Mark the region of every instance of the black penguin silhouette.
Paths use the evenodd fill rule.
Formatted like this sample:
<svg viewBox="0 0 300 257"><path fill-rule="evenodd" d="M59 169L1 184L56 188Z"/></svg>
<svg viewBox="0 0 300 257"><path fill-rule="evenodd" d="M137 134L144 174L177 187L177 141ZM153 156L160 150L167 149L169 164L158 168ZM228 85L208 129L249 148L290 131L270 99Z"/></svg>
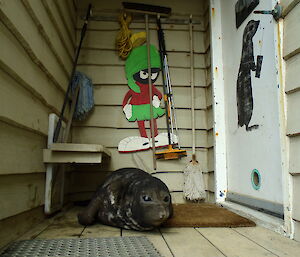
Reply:
<svg viewBox="0 0 300 257"><path fill-rule="evenodd" d="M251 131L253 129L257 129L259 125L255 125L248 127L252 116L253 110L253 97L252 92L251 71L255 71L259 68L255 64L254 57L253 44L252 40L258 28L260 21L250 20L246 26L244 30L243 36L243 40L242 53L237 82L237 99L238 121L238 125L241 127L245 125L247 131Z"/></svg>

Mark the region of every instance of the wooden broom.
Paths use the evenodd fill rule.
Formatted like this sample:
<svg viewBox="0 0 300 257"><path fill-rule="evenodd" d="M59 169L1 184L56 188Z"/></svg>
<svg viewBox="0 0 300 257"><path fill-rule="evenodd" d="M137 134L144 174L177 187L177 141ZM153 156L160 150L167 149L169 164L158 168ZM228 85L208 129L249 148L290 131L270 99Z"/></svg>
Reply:
<svg viewBox="0 0 300 257"><path fill-rule="evenodd" d="M204 184L203 176L201 166L196 159L195 135L195 110L194 87L194 66L193 43L193 33L192 16L191 14L189 23L190 43L190 72L191 94L191 102L192 124L192 159L186 166L184 170L184 186L183 190L184 196L187 200L194 201L200 201L205 199L206 195Z"/></svg>

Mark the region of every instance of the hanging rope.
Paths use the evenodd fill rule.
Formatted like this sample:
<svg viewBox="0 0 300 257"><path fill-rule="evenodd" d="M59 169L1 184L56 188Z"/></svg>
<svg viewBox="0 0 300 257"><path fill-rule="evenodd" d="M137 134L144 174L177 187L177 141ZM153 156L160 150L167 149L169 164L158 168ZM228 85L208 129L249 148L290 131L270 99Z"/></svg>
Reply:
<svg viewBox="0 0 300 257"><path fill-rule="evenodd" d="M119 55L122 59L126 59L132 49L132 43L130 39L132 35L132 33L129 29L129 24L130 24L132 20L132 16L125 13L121 13L120 17L119 15L119 20L121 27L116 39L117 50L118 50Z"/></svg>

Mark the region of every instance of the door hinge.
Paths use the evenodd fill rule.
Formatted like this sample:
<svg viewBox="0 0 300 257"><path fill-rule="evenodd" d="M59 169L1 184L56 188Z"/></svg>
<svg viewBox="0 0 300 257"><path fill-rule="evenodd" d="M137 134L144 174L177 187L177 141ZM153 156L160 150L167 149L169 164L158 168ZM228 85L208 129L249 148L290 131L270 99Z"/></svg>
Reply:
<svg viewBox="0 0 300 257"><path fill-rule="evenodd" d="M276 4L276 5L273 10L268 11L264 10L257 10L253 12L256 14L271 14L276 21L278 21L281 17L282 19L282 12L283 8L280 4Z"/></svg>

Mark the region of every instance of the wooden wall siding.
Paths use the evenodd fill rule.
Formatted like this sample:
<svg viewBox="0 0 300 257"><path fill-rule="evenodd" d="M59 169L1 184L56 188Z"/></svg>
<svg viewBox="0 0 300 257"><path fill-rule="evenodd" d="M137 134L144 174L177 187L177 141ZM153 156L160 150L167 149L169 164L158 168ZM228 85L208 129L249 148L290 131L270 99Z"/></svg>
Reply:
<svg viewBox="0 0 300 257"><path fill-rule="evenodd" d="M25 88L31 92L33 96L40 100L43 104L53 111L58 112L62 105L64 96L61 91L54 84L48 77L45 73L43 73L39 67L34 63L24 50L17 40L4 25L0 22L0 35L1 39L0 60L0 66L4 71L8 73L16 80Z"/></svg>
<svg viewBox="0 0 300 257"><path fill-rule="evenodd" d="M67 67L72 66L73 58L68 53L66 48L59 47L65 43L61 41L59 37L53 36L57 33L56 29L43 6L41 1L34 1L22 0L22 4L23 3L27 11L38 28L44 39L48 45L50 49L55 56L62 70L63 70L67 77L70 77L69 71ZM46 29L44 29L47 28L47 32Z"/></svg>
<svg viewBox="0 0 300 257"><path fill-rule="evenodd" d="M46 136L48 132L48 119L49 109L40 103L42 102L35 100L29 91L25 89L8 75L4 72L0 70L0 92L1 90L0 99L0 117L3 117L5 119L11 120L23 126L38 132Z"/></svg>
<svg viewBox="0 0 300 257"><path fill-rule="evenodd" d="M67 32L68 39L69 39L72 45L72 49L70 50L73 50L75 45L76 34L74 33L76 26L76 20L74 20L74 14L76 14L74 11L72 14L72 11L68 5L68 1L63 1L55 0L53 1L55 5L59 15L62 22L63 23L59 25L61 26L63 25Z"/></svg>
<svg viewBox="0 0 300 257"><path fill-rule="evenodd" d="M286 87L285 89L287 93L292 93L295 91L299 91L300 89L300 75L299 71L300 63L300 54L297 54L290 58L286 61Z"/></svg>
<svg viewBox="0 0 300 257"><path fill-rule="evenodd" d="M300 242L300 206L298 198L300 187L300 163L299 158L300 150L300 121L299 117L300 87L299 79L300 61L300 35L296 32L300 30L300 1L296 0L289 0L287 1L283 1L285 18L284 19L284 26L283 49L284 58L286 61L286 74L285 87L287 103L287 136L289 136L289 171L292 175L292 181L293 183L292 188L293 192L292 197L292 217L294 221L294 238Z"/></svg>
<svg viewBox="0 0 300 257"><path fill-rule="evenodd" d="M299 14L300 10L300 4L298 3L289 13L285 18L284 23L284 45L283 54L285 59L287 59L295 55L296 54L300 53L300 34L295 32L299 30L300 18Z"/></svg>
<svg viewBox="0 0 300 257"><path fill-rule="evenodd" d="M130 129L106 128L101 128L101 133L99 133L99 128L95 127L74 127L72 133L73 142L78 143L83 142L93 144L102 144L110 148L117 148L120 141L126 137L131 136L136 136L138 132L136 128ZM190 147L192 144L192 139L191 130L179 129L179 135L181 147ZM196 148L207 148L207 130L196 130ZM160 129L159 132L162 133L168 131L165 129ZM150 134L150 130L148 130L148 134Z"/></svg>
<svg viewBox="0 0 300 257"><path fill-rule="evenodd" d="M178 172L183 171L185 165L189 162L190 158L183 158L179 160L173 160L167 161L161 160L157 160L157 165L158 167L156 171L154 171L152 166L151 151L144 151L133 153L119 153L116 148L110 148L110 149L112 155L111 160L114 158L115 161L111 161L108 163L104 164L105 168L104 170L113 171L120 168L129 167L137 167L143 169L149 173L156 172ZM197 159L202 165L203 172L207 172L208 168L207 167L207 149L200 148L196 150L196 155ZM102 170L101 166L94 166L82 165L84 166L73 167L73 171L83 171L85 170L98 171ZM188 155L192 154L191 153L191 148L183 148L187 150Z"/></svg>
<svg viewBox="0 0 300 257"><path fill-rule="evenodd" d="M300 1L300 0L284 0L286 1L281 1L281 3L280 3L283 7L283 15L286 16Z"/></svg>
<svg viewBox="0 0 300 257"><path fill-rule="evenodd" d="M41 68L53 82L63 93L66 86L68 82L68 78L58 64L56 59L50 49L47 45L43 37L40 33L34 22L25 8L21 1L7 1L1 5L1 14L2 22L12 30L21 42L26 49L28 53L32 58Z"/></svg>
<svg viewBox="0 0 300 257"><path fill-rule="evenodd" d="M42 158L42 149L47 146L48 123L48 114L54 112L59 114L64 98L65 91L68 84L74 52L75 38L75 12L72 19L67 17L72 12L66 12L65 22L59 21L59 12L64 13L67 8L66 2L58 1L54 7L52 1L24 0L3 0L0 6L0 36L1 40L0 55L0 145L0 204L1 208L0 215L1 224L8 224L1 220L42 206L44 201L45 167ZM73 40L59 36L67 34L66 30L71 31ZM51 15L55 18L60 26L55 27ZM38 220L32 219L28 224L32 225ZM6 229L1 226L1 232ZM47 2L49 9L45 8Z"/></svg>
<svg viewBox="0 0 300 257"><path fill-rule="evenodd" d="M206 100L207 108L213 107L212 106L212 87L210 84L206 89Z"/></svg>
<svg viewBox="0 0 300 257"><path fill-rule="evenodd" d="M0 121L0 174L11 174L32 173L45 172L45 167L42 161L42 153L41 149L45 146L46 142L46 137L14 126L8 124L4 122Z"/></svg>
<svg viewBox="0 0 300 257"><path fill-rule="evenodd" d="M107 169L105 168L106 171L113 171L120 168L129 167L137 167L149 172L163 180L169 187L172 192L182 192L183 175L182 172L190 159L188 158L183 158L180 160L167 161L157 160L157 171L153 173L151 154L149 151L130 154L120 154L116 148L110 148L112 155L112 161ZM69 190L73 194L80 192L84 193L93 191L102 180L102 167L96 167L92 168L93 173L92 177L90 173L92 167L84 166L75 168L73 173L79 173L76 180L73 180ZM201 163L207 190L209 192L214 192L214 172L208 172L207 161L207 149L197 149L196 154L197 160ZM191 153L191 148L186 149L189 157ZM86 176L86 180L79 179L80 176ZM95 179L92 179L94 175Z"/></svg>
<svg viewBox="0 0 300 257"><path fill-rule="evenodd" d="M89 21L88 28L89 31L119 31L120 27L120 24L118 20L118 16L117 14L109 19L111 20L101 20L101 24L97 20L97 16L93 16L91 21ZM166 20L162 20L161 26L164 31L188 31L188 22L189 16L186 16L181 23L175 24L170 21ZM193 32L207 32L207 22L201 17L200 19L199 16L193 25ZM135 29L133 30L145 31L145 22L144 18L136 19L134 16L132 22L129 26L130 30ZM154 32L157 28L156 21L150 17L149 22L149 29ZM78 33L80 31L84 23L83 19L78 19L76 29Z"/></svg>
<svg viewBox="0 0 300 257"><path fill-rule="evenodd" d="M129 89L128 85L94 85L94 99L95 105L120 106L122 105L123 98ZM173 91L176 98L176 108L191 108L191 102L186 100L191 98L191 92L190 88L178 86L174 86ZM200 110L205 110L207 106L206 101L206 92L205 88L197 87L195 90L195 108ZM164 92L162 86L156 86L160 92ZM162 106L164 105L162 102Z"/></svg>
<svg viewBox="0 0 300 257"><path fill-rule="evenodd" d="M104 172L97 172L91 171L89 172L73 172L72 177L72 182L75 186L71 188L74 191L69 193L77 192L75 193L84 192L91 192L95 191L103 179L109 174ZM171 192L182 191L183 185L184 176L182 172L159 172L152 175L158 178L165 182ZM206 184L206 188L213 190L214 186L214 177L209 175L211 173L204 173ZM80 184L77 182L80 181Z"/></svg>
<svg viewBox="0 0 300 257"><path fill-rule="evenodd" d="M206 30L205 33L204 42L206 50L205 56L206 72L206 100L207 108L206 112L207 118L207 171L210 178L209 183L207 190L207 198L208 202L215 202L215 187L214 168L215 164L214 155L214 138L215 136L213 126L214 128L214 121L212 101L213 101L212 85L211 70L211 56L210 41L211 35L210 24L209 0L205 4L205 20L207 20Z"/></svg>
<svg viewBox="0 0 300 257"><path fill-rule="evenodd" d="M100 67L95 65L81 65L78 69L89 76L92 80L94 84L108 84L112 85L121 84L127 85L127 81L125 75L125 71L123 66L108 66L110 65ZM189 69L179 68L174 68L170 67L171 81L173 86L189 86L189 73L190 73ZM204 87L206 86L205 71L204 69L195 69L195 86L199 86ZM161 79L157 79L156 85L162 85ZM119 76L115 76L116 73Z"/></svg>
<svg viewBox="0 0 300 257"><path fill-rule="evenodd" d="M292 177L293 183L293 205L292 214L294 225L294 229L295 233L294 235L294 239L300 242L300 207L299 203L300 185L300 177L299 173Z"/></svg>
<svg viewBox="0 0 300 257"><path fill-rule="evenodd" d="M74 56L75 40L74 35L72 38L68 32L69 30L73 32L74 34L75 27L70 28L70 29L65 26L61 16L59 12L58 6L51 0L41 0L44 7L48 15L51 20L57 31L57 35L60 39L64 47L70 56L72 57ZM67 14L68 13L64 14L67 15Z"/></svg>
<svg viewBox="0 0 300 257"><path fill-rule="evenodd" d="M66 0L66 7L69 13L69 14L72 24L73 29L75 29L76 31L77 17L77 9L73 1L74 0ZM73 33L74 41L75 43L76 39L76 34Z"/></svg>
<svg viewBox="0 0 300 257"><path fill-rule="evenodd" d="M206 0L189 0L188 4L183 1L161 0L145 0L141 1L135 0L131 2L141 2L146 4L164 6L172 8L172 14L180 16L184 15L188 16L193 13L193 16L197 16L205 14L208 6ZM99 0L85 1L80 1L76 0L78 10L79 14L84 14L86 11L89 2L93 5L93 10L95 14L107 12L111 12L115 13L116 11L119 12L122 7L122 0L104 1L99 4Z"/></svg>
<svg viewBox="0 0 300 257"><path fill-rule="evenodd" d="M214 148L212 147L208 149L207 157L208 161L207 166L207 171L209 172L213 172L214 170Z"/></svg>
<svg viewBox="0 0 300 257"><path fill-rule="evenodd" d="M208 49L207 50L207 51L205 55L205 60L206 66L208 69L211 65L211 54L210 45Z"/></svg>
<svg viewBox="0 0 300 257"><path fill-rule="evenodd" d="M214 145L214 133L213 129L211 129L207 131L207 146L208 148L212 148Z"/></svg>
<svg viewBox="0 0 300 257"><path fill-rule="evenodd" d="M295 240L300 242L300 221L293 220L295 221L293 221L294 225L294 229L295 231L294 240Z"/></svg>
<svg viewBox="0 0 300 257"><path fill-rule="evenodd" d="M293 195L293 218L299 222L300 222L300 207L299 203L300 187L300 178L299 174L294 176L293 177L293 186L294 190Z"/></svg>
<svg viewBox="0 0 300 257"><path fill-rule="evenodd" d="M208 130L213 128L214 126L214 120L213 111L212 107L208 107L206 113L207 111L207 128Z"/></svg>
<svg viewBox="0 0 300 257"><path fill-rule="evenodd" d="M80 66L86 65L105 66L111 66L111 65L124 67L124 61L116 55L116 50L107 50L89 49L83 48L80 53L78 64ZM184 68L189 69L190 63L190 54L182 52L168 52L168 60L171 67L178 68ZM194 65L196 69L205 69L206 67L205 60L205 56L202 54L194 54Z"/></svg>
<svg viewBox="0 0 300 257"><path fill-rule="evenodd" d="M171 192L182 192L183 174L183 170L188 161L185 157L179 161L163 161L159 160L157 161L158 167L158 171L153 171L152 168L151 156L150 152L143 152L131 154L119 154L116 149L110 149L113 154L112 158L114 157L119 159L119 162L113 162L112 165L105 171L113 171L116 169L126 167L137 167L147 171L159 178L167 184ZM69 194L78 193L93 192L102 181L108 173L101 171L101 167L92 167L84 166L74 167L69 183L71 183ZM205 165L207 161L206 153L206 149L199 149L196 154L198 160L202 165L206 187L208 191L214 192L214 177L213 172L207 172L207 168ZM191 153L190 149L188 149L188 153Z"/></svg>
<svg viewBox="0 0 300 257"><path fill-rule="evenodd" d="M290 147L289 166L289 172L292 174L300 174L300 164L299 160L300 152L300 137L299 135L297 136L290 137L290 142L289 149Z"/></svg>
<svg viewBox="0 0 300 257"><path fill-rule="evenodd" d="M153 171L151 153L150 151L127 154L120 154L117 149L118 143L125 137L139 134L136 123L128 122L123 114L121 105L124 96L128 90L127 81L125 75L125 62L118 57L115 47L115 41L119 26L117 19L118 13L113 14L110 21L93 20L89 23L86 37L79 61L78 69L91 77L94 85L94 91L95 107L91 115L83 122L75 122L72 132L72 141L78 143L97 143L102 144L109 148L112 153L112 157L109 167L84 167L74 168L73 177L69 192L72 200L81 199L83 195L88 196L104 178L99 170L111 171L124 167L138 167L152 173ZM183 169L190 160L192 141L191 143L190 65L189 28L187 24L163 24L164 29L174 95L178 121L180 142L182 147L187 150L189 157L172 161L157 161L157 173L152 174L162 179L168 185L174 196L175 202L182 202ZM207 107L211 105L211 89L206 90L210 79L207 78L210 63L209 56L208 12L204 15L198 13L197 19L200 23L194 25L194 40L195 52L194 56L195 70L196 122L196 150L197 160L201 163L204 172L207 193L211 201L214 191L214 178L213 169L208 170L208 151L207 122L213 123L208 117ZM138 20L129 25L133 32L145 31L145 26L143 20ZM96 19L105 14L100 9L105 9L106 3L94 4L94 14ZM157 39L156 24L150 21L151 41L154 45L158 45ZM160 132L166 132L166 122L164 117L157 120ZM82 20L78 18L77 27L77 43L82 25ZM160 77L155 84L162 91L162 81ZM114 9L115 2L110 4L108 9ZM185 18L188 22L189 15L185 12ZM78 3L83 15L82 3ZM178 3L170 2L172 7ZM88 179L82 179L85 173ZM198 3L194 5L202 5L203 2ZM160 1L160 5L164 4ZM120 6L120 2L116 6Z"/></svg>
<svg viewBox="0 0 300 257"><path fill-rule="evenodd" d="M42 205L44 201L44 187L45 173L37 173L35 174L9 175L2 175L0 182L0 196L1 194L0 203L1 209L0 216L0 220L20 213L29 210L38 206Z"/></svg>
<svg viewBox="0 0 300 257"><path fill-rule="evenodd" d="M134 122L130 122L126 119L124 114L123 114L121 106L119 108L114 106L95 106L93 111L89 117L83 122L78 122L74 123L74 126L87 126L113 128L137 128L137 124ZM185 129L191 129L191 123L190 110L186 109L177 109L176 111L178 128ZM197 129L207 129L206 114L204 110L195 110L195 116L196 116L195 120ZM166 128L166 122L164 117L162 117L157 119L157 124L159 129L162 128Z"/></svg>
<svg viewBox="0 0 300 257"><path fill-rule="evenodd" d="M117 34L116 30L111 31L105 30L101 31L89 30L83 43L83 47L92 49L111 50L115 50L115 42ZM189 30L184 31L180 30L166 30L164 32L166 44L166 51L185 52L189 52ZM205 33L200 31L193 32L194 42L194 49L196 53L205 53L207 49L205 46L203 38ZM150 30L150 43L158 47L158 43L157 32L156 30ZM133 33L139 32L145 29L132 29ZM77 31L77 38L79 38L80 31Z"/></svg>
<svg viewBox="0 0 300 257"><path fill-rule="evenodd" d="M41 205L40 207L38 207L22 213L6 219L0 220L0 228L1 226L0 235L0 249L1 249L11 242L20 238L23 234L32 229L33 226L40 223L45 219L44 215L44 211Z"/></svg>
<svg viewBox="0 0 300 257"><path fill-rule="evenodd" d="M300 133L300 117L299 113L300 107L300 91L298 91L287 95L287 134L290 135L299 135Z"/></svg>

